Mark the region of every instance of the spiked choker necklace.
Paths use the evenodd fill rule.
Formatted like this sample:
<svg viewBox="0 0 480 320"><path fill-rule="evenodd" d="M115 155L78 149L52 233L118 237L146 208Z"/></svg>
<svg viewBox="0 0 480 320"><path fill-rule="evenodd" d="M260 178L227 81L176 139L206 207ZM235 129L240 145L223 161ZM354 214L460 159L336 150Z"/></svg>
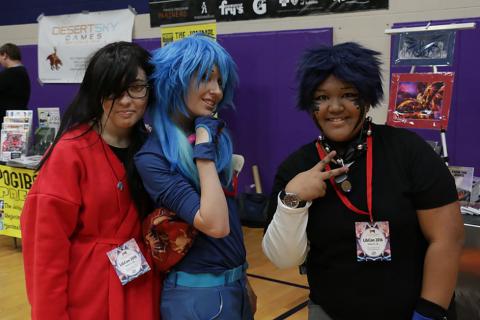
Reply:
<svg viewBox="0 0 480 320"><path fill-rule="evenodd" d="M348 143L343 150L343 152L337 152L337 155L332 160L333 167L350 166L357 159L364 155L367 149L367 145L366 141L368 136L372 135L371 124L371 118L367 117L357 137ZM352 185L348 177L348 173L344 173L334 178L335 182L343 192L347 193L352 190ZM335 150L335 143L330 142L326 136L320 135L317 139L327 154Z"/></svg>

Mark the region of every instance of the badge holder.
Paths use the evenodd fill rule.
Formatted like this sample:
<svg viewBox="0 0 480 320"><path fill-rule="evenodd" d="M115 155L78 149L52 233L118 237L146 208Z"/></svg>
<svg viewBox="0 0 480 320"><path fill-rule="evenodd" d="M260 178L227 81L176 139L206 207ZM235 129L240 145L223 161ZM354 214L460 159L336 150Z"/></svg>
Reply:
<svg viewBox="0 0 480 320"><path fill-rule="evenodd" d="M366 222L356 222L355 225L356 238L357 256L357 262L370 261L391 261L390 238L389 221L379 221L374 223Z"/></svg>
<svg viewBox="0 0 480 320"><path fill-rule="evenodd" d="M361 215L366 215L370 218L368 222L355 222L356 250L357 261L361 262L368 261L391 261L390 236L389 221L373 221L372 203L373 157L373 138L370 131L367 138L366 180L367 182L366 190L368 211L361 210L354 206L347 197L340 189L343 183L349 180L337 181L331 176L329 180L338 197L346 207L355 213ZM318 141L316 145L320 159L324 159L327 155L325 151ZM327 162L325 166L326 170L330 170L330 166Z"/></svg>
<svg viewBox="0 0 480 320"><path fill-rule="evenodd" d="M119 279L122 285L124 285L150 270L150 268L136 241L133 238L113 250L107 252L107 255L114 268Z"/></svg>

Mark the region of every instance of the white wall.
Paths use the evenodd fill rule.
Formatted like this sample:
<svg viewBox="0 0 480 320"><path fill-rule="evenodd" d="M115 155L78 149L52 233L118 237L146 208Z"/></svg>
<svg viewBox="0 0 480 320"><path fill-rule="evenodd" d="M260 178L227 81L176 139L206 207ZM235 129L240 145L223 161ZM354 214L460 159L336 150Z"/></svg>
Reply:
<svg viewBox="0 0 480 320"><path fill-rule="evenodd" d="M357 41L368 47L383 52L384 70L384 79L388 80L390 48L390 36L384 34L384 30L391 27L394 23L476 17L480 17L480 0L389 0L390 10L383 10L338 14L334 14L288 18L266 19L218 23L217 30L219 34L228 34L242 32L275 31L297 29L306 29L326 27L334 27L334 43L349 41ZM38 31L36 23L26 25L0 26L0 43L11 42L21 45L36 44ZM160 38L160 28L150 28L149 14L143 14L135 17L134 38ZM383 107L375 109L371 114L375 122L383 123L386 119L388 101L386 99ZM385 80L385 96L388 97L388 85Z"/></svg>

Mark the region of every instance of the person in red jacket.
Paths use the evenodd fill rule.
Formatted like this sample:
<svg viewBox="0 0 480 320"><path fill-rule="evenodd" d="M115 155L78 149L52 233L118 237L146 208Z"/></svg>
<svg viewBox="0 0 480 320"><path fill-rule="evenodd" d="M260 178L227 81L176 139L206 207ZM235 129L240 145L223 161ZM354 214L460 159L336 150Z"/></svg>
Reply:
<svg viewBox="0 0 480 320"><path fill-rule="evenodd" d="M148 52L137 45L125 42L118 42L107 45L94 54L89 63L78 93L63 116L61 126L54 142L39 165L39 173L26 199L21 217L24 263L28 299L31 305L32 319L72 319L159 320L160 274L150 271L145 262L153 267L141 234L141 220L151 209L133 162L133 155L139 150L147 136L143 116L149 102L150 90L149 77L153 70ZM107 255L111 251L117 259L111 261ZM131 261L144 262L137 265ZM127 240L130 246L125 250Z"/></svg>

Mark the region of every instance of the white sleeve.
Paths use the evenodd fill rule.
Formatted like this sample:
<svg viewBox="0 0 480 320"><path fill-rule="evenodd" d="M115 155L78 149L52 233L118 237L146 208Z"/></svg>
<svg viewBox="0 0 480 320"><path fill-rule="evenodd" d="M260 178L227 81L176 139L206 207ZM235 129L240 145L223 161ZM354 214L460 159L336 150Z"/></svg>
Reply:
<svg viewBox="0 0 480 320"><path fill-rule="evenodd" d="M285 268L300 265L304 262L308 251L308 242L306 233L306 229L308 221L308 212L311 202L307 202L306 207L292 209L284 205L279 198L277 208L272 220L267 229L262 242L262 248L264 253L270 260L274 264L279 268Z"/></svg>

